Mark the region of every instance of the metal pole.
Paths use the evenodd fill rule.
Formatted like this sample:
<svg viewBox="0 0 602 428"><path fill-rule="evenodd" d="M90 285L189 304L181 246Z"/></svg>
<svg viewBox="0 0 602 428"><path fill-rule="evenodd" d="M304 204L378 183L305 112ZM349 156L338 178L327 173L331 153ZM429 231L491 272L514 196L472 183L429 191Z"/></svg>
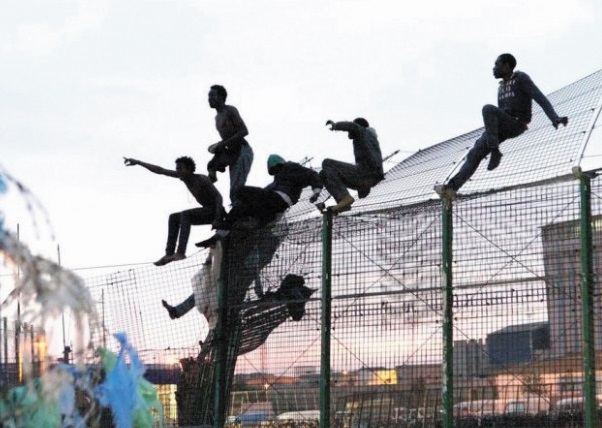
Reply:
<svg viewBox="0 0 602 428"><path fill-rule="evenodd" d="M20 344L21 322L21 315L20 294L17 301L17 319L15 322L15 360L17 365L18 375L18 381L20 384L23 380L23 373L22 356L20 350ZM17 281L20 282L20 263L17 263ZM17 241L20 242L20 226L21 225L17 224Z"/></svg>
<svg viewBox="0 0 602 428"><path fill-rule="evenodd" d="M225 424L225 410L224 405L226 401L225 396L225 381L227 358L227 346L228 342L225 338L227 318L227 300L228 268L229 263L228 250L228 239L226 238L217 244L218 248L215 250L220 251L220 245L223 252L221 265L217 280L217 300L218 306L217 317L217 321L215 329L216 350L215 367L215 376L214 383L215 387L214 402L214 428L223 428Z"/></svg>
<svg viewBox="0 0 602 428"><path fill-rule="evenodd" d="M592 428L596 427L597 404L596 389L595 362L594 323L594 301L593 294L594 290L593 271L593 251L591 205L591 179L587 174L579 173L580 185L581 257L582 273L581 293L582 297L582 327L584 362L584 377L583 392L585 400L585 427Z"/></svg>
<svg viewBox="0 0 602 428"><path fill-rule="evenodd" d="M453 400L453 308L452 251L453 225L452 216L453 207L452 198L445 195L442 199L442 280L443 302L443 350L444 354L443 363L443 377L442 400L443 409L442 428L454 428Z"/></svg>
<svg viewBox="0 0 602 428"><path fill-rule="evenodd" d="M67 347L66 338L65 316L64 309L62 315L62 327L63 349L63 362L68 365L70 361L70 355L71 349L68 345ZM61 266L61 260L60 245L57 244L57 257L58 265Z"/></svg>
<svg viewBox="0 0 602 428"><path fill-rule="evenodd" d="M4 360L7 365L8 361L8 321L7 317L3 317L2 320L3 328L5 333L3 339L3 346ZM4 374L4 379L7 385L9 379L8 374L8 370L6 370Z"/></svg>
<svg viewBox="0 0 602 428"><path fill-rule="evenodd" d="M322 302L321 323L322 327L321 334L321 363L320 386L320 427L329 428L331 419L330 414L331 407L330 402L330 378L331 374L330 369L330 350L331 346L330 342L331 326L331 302L332 298L331 281L332 251L332 237L333 215L328 209L323 216L322 237L322 249L323 253L322 270Z"/></svg>

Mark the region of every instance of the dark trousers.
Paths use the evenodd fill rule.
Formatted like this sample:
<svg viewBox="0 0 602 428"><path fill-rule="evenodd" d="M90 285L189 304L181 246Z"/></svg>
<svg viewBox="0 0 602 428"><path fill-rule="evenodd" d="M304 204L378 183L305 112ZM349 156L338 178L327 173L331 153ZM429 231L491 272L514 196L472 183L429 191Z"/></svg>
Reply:
<svg viewBox="0 0 602 428"><path fill-rule="evenodd" d="M230 229L237 220L247 217L253 217L257 218L262 226L275 219L277 214L283 212L288 208L288 204L282 199L282 197L273 191L251 186L244 186L239 190L237 200L235 204L227 215L223 225L223 229Z"/></svg>
<svg viewBox="0 0 602 428"><path fill-rule="evenodd" d="M322 168L320 172L320 176L323 183L328 192L339 202L344 196L349 195L348 188L359 190L367 190L371 188L383 179L382 173L375 173L371 171L366 171L354 164L347 163L331 159L323 159Z"/></svg>
<svg viewBox="0 0 602 428"><path fill-rule="evenodd" d="M173 255L176 250L176 241L177 243L177 253L186 255L186 250L192 224L193 225L213 224L215 217L215 207L202 207L186 210L181 212L170 214L168 222L168 235L166 249L165 251L167 255Z"/></svg>
<svg viewBox="0 0 602 428"><path fill-rule="evenodd" d="M483 133L476 141L473 147L469 152L464 163L459 171L448 183L448 187L454 190L459 190L465 183L476 171L482 160L493 150L498 150L499 144L507 139L516 137L523 133L527 128L526 124L511 116L496 106L490 105L485 105L482 110L485 129Z"/></svg>

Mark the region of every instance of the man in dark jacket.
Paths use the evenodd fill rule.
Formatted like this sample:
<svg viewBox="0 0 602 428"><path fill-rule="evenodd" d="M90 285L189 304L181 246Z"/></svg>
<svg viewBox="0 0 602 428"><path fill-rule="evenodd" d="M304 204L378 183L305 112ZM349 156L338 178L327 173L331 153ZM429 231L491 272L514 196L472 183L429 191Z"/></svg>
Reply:
<svg viewBox="0 0 602 428"><path fill-rule="evenodd" d="M227 235L236 221L251 216L259 221L259 227L265 226L276 218L278 214L282 213L291 206L297 203L304 188L311 187L313 191L310 202L316 201L323 187L318 173L295 162L288 162L278 155L273 154L267 159L268 173L274 177L273 182L264 188L245 186L238 193L237 201L225 218L214 236L204 241L194 244L198 247L209 247L215 244L217 240Z"/></svg>
<svg viewBox="0 0 602 428"><path fill-rule="evenodd" d="M435 190L440 193L446 190L457 191L476 171L481 161L490 153L490 158L487 170L495 170L501 162L502 154L499 149L499 145L507 139L517 137L527 130L532 116L532 100L536 100L557 130L559 124L567 125L568 117L559 117L550 102L532 81L526 73L519 71L514 71L516 60L513 55L506 53L501 55L496 59L493 69L494 78L501 79L498 91L498 107L491 105L485 105L482 110L485 130L469 152L461 169L446 185L435 185Z"/></svg>
<svg viewBox="0 0 602 428"><path fill-rule="evenodd" d="M351 164L331 159L324 159L320 176L326 188L338 204L329 208L335 215L351 209L351 205L355 200L349 193L348 188L358 190L358 197L363 198L368 196L372 187L384 178L382 156L376 133L365 118L357 118L352 122L343 121L336 123L330 120L325 123L333 131L348 131L348 138L353 141L355 164ZM318 208L322 210L324 204L318 204Z"/></svg>

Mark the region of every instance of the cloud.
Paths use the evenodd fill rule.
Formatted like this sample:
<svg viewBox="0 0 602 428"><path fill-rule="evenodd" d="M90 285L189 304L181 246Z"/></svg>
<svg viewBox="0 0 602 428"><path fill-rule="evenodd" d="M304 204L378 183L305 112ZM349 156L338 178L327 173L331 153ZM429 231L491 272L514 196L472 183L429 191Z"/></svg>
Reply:
<svg viewBox="0 0 602 428"><path fill-rule="evenodd" d="M62 8L58 7L55 3L37 3L31 16L18 16L18 11L7 8L1 22L4 29L0 31L0 36L3 41L0 45L0 54L18 55L22 54L35 57L49 56L66 43L74 42L87 32L99 30L108 14L109 8L109 0L86 1L73 1L66 4L61 2ZM23 7L18 10L22 12L28 9ZM13 22L19 22L16 26Z"/></svg>

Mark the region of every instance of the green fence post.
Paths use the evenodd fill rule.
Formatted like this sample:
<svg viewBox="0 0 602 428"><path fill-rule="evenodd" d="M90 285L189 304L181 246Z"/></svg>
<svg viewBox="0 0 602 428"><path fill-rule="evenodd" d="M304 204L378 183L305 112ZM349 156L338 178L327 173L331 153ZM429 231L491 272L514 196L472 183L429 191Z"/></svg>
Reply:
<svg viewBox="0 0 602 428"><path fill-rule="evenodd" d="M443 374L442 397L443 412L442 423L442 428L453 428L454 424L453 403L453 306L452 269L452 244L453 232L452 209L453 205L452 201L453 197L445 194L442 198L442 274L443 308Z"/></svg>
<svg viewBox="0 0 602 428"><path fill-rule="evenodd" d="M582 327L584 362L584 377L583 392L585 400L585 427L592 428L597 427L597 408L595 362L594 324L593 320L594 314L594 305L593 292L594 288L593 277L593 250L591 204L591 177L586 173L582 173L580 168L575 171L580 181L580 216L581 256L582 282L581 286L582 304Z"/></svg>
<svg viewBox="0 0 602 428"><path fill-rule="evenodd" d="M227 359L227 348L228 342L225 337L227 321L227 293L228 274L229 268L228 263L229 259L228 254L228 239L226 238L216 245L221 245L223 253L222 261L217 280L217 301L218 305L217 316L217 320L215 330L215 339L217 343L216 348L214 388L214 428L223 428L225 424L225 404L226 400L225 395L225 379Z"/></svg>
<svg viewBox="0 0 602 428"><path fill-rule="evenodd" d="M331 276L332 254L332 232L333 214L327 210L323 216L322 237L322 249L323 253L322 270L322 302L321 323L322 327L321 334L321 362L320 385L320 428L330 428L330 422L331 407L330 402L330 381L331 371L330 359L331 309Z"/></svg>

